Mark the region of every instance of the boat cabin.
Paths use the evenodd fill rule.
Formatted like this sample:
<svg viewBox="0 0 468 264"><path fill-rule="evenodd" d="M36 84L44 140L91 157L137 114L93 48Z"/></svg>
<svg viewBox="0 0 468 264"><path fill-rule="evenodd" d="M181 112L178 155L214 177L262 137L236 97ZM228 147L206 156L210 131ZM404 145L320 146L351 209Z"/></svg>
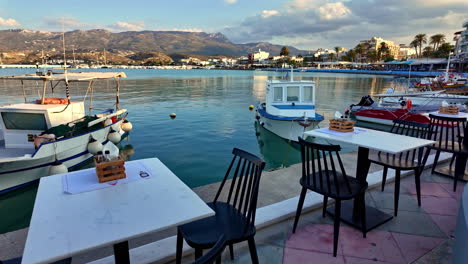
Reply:
<svg viewBox="0 0 468 264"><path fill-rule="evenodd" d="M11 148L34 149L34 135L39 135L48 129L80 119L85 116L84 102L72 102L69 104L44 104L28 103L14 104L0 107L0 145L4 145L5 148Z"/></svg>
<svg viewBox="0 0 468 264"><path fill-rule="evenodd" d="M302 116L315 117L315 81L292 81L288 82L275 80L272 80L267 82L266 103L266 110L269 114L278 116L295 117Z"/></svg>

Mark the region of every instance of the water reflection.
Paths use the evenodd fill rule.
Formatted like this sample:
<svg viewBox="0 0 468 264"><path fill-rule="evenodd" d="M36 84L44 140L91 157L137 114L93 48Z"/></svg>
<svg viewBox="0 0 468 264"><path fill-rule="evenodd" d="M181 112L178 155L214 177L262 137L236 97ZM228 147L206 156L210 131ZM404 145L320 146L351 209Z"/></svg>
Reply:
<svg viewBox="0 0 468 264"><path fill-rule="evenodd" d="M274 169L286 167L301 162L300 155L300 149L298 144L294 142L286 140L267 130L263 126L259 125L257 121L254 121L254 125L256 133L257 140L260 152L267 165L265 169Z"/></svg>

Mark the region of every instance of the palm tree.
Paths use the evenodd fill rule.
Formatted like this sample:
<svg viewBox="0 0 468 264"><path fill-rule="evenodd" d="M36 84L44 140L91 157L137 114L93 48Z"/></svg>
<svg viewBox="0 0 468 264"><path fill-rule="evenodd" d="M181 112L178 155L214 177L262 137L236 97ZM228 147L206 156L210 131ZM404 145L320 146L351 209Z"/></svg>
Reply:
<svg viewBox="0 0 468 264"><path fill-rule="evenodd" d="M414 48L416 53L416 57L418 57L418 42L417 40L413 40L410 44L411 45L409 46Z"/></svg>
<svg viewBox="0 0 468 264"><path fill-rule="evenodd" d="M414 39L415 40L417 40L419 48L419 54L421 57L422 53L422 44L426 44L427 42L427 38L426 34L420 33L422 34L417 34Z"/></svg>
<svg viewBox="0 0 468 264"><path fill-rule="evenodd" d="M424 49L423 56L426 57L431 57L431 56L433 52L434 51L432 47L428 46L427 45Z"/></svg>
<svg viewBox="0 0 468 264"><path fill-rule="evenodd" d="M355 51L359 56L359 60L361 60L362 55L364 51L364 45L361 43L357 45L354 50L355 50Z"/></svg>
<svg viewBox="0 0 468 264"><path fill-rule="evenodd" d="M382 55L383 56L387 57L389 54L390 50L388 46L385 42L381 42L380 45L380 46L377 51L377 56L379 60L382 59Z"/></svg>
<svg viewBox="0 0 468 264"><path fill-rule="evenodd" d="M336 58L338 61L339 57L339 54L343 48L338 46L336 47L334 47L334 49L336 53Z"/></svg>
<svg viewBox="0 0 468 264"><path fill-rule="evenodd" d="M437 49L441 43L444 43L446 38L444 34L437 34L430 37L430 44L433 44L433 50L437 50Z"/></svg>

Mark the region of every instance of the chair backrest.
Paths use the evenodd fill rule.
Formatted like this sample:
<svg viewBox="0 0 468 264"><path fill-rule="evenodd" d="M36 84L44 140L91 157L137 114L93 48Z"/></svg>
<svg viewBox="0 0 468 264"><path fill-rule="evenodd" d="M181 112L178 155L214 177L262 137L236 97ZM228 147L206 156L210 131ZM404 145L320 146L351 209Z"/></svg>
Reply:
<svg viewBox="0 0 468 264"><path fill-rule="evenodd" d="M247 222L246 228L249 226L254 224L257 204L259 185L262 172L265 166L265 162L258 157L252 154L242 150L234 148L232 152L234 156L230 164L213 202L217 202L223 189L226 185L226 181L231 177L231 183L227 195L227 202L236 208L240 212L243 214Z"/></svg>
<svg viewBox="0 0 468 264"><path fill-rule="evenodd" d="M215 245L211 248L209 252L208 252L200 258L198 259L194 262L191 264L210 264L215 263L216 260L220 258L226 246L226 242L227 242L224 235L222 235L218 240Z"/></svg>
<svg viewBox="0 0 468 264"><path fill-rule="evenodd" d="M340 145L326 145L309 142L299 137L299 142L301 149L302 171L302 180L304 184L313 188L320 189L322 192L337 195L345 195L351 193L351 187L348 180L343 163L339 154L341 149ZM338 167L336 164L335 159L338 161ZM337 184L335 183L345 183L343 184ZM345 187L342 190L341 187Z"/></svg>
<svg viewBox="0 0 468 264"><path fill-rule="evenodd" d="M390 131L391 133L401 135L413 137L423 139L428 139L430 132L430 124L420 123L411 121L396 119L393 121L393 125ZM400 160L410 161L414 161L417 159L418 163L422 163L423 154L425 149L424 147L423 147L397 154L386 154L389 156L391 155L395 157L399 157ZM379 152L380 156L382 152Z"/></svg>
<svg viewBox="0 0 468 264"><path fill-rule="evenodd" d="M430 135L429 139L433 140L438 142L433 146L439 148L444 148L450 151L460 151L461 145L456 143L462 143L462 136L467 125L467 118L463 117L448 117L429 114L430 122ZM464 140L464 144L468 144L468 141L465 136Z"/></svg>

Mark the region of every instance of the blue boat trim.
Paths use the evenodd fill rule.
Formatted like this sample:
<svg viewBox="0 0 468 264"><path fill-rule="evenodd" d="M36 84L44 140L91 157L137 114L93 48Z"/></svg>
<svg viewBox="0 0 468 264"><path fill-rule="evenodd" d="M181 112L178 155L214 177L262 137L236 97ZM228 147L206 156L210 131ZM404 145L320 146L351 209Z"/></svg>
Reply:
<svg viewBox="0 0 468 264"><path fill-rule="evenodd" d="M276 108L281 109L296 110L294 109L300 110L305 109L310 110L314 110L315 108L315 106L313 105L271 105Z"/></svg>
<svg viewBox="0 0 468 264"><path fill-rule="evenodd" d="M289 121L305 121L303 117L288 117L278 116L272 115L266 112L263 108L264 107L259 107L257 110L260 115L266 118L274 120ZM317 122L325 120L323 116L316 113L315 116L315 118L309 118L306 120L311 121L315 121Z"/></svg>
<svg viewBox="0 0 468 264"><path fill-rule="evenodd" d="M8 189L0 190L0 194L3 194L20 188L23 187L33 184L37 182L39 182L40 179L36 179L34 180L29 182L23 183L22 184L7 188Z"/></svg>

